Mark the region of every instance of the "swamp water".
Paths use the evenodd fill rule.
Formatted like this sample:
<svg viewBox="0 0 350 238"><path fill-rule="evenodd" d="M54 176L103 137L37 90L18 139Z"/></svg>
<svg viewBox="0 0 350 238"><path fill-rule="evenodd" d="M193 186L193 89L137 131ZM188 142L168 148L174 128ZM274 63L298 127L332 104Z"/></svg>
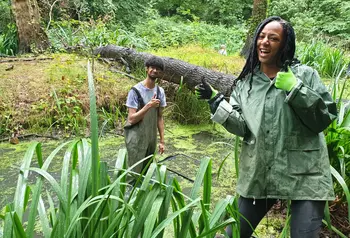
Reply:
<svg viewBox="0 0 350 238"><path fill-rule="evenodd" d="M201 158L208 157L212 159L212 207L220 199L224 198L228 195L235 195L236 176L234 166L234 140L235 136L227 132L218 125L198 125L194 126L166 125L165 132L165 144L166 150L163 155L156 154L157 161L161 161L167 158L162 164L166 165L169 170L169 175L177 178L184 193L189 194L193 185L191 181L195 179L200 163ZM2 208L13 199L16 187L20 165L27 149L31 143L30 141L20 141L18 145L13 145L6 142L0 143L0 208ZM107 161L109 166L114 167L115 162L118 154L118 149L125 148L123 136L114 136L112 137L102 137L99 141L99 148L101 161ZM65 141L34 139L42 143L43 159L45 160L52 151ZM52 162L49 171L57 180L59 178L65 149L62 149ZM274 227L280 227L282 221L278 219L274 222L273 218L269 217L269 227L262 225L258 234L264 234L267 228L269 236L262 235L261 237L273 237L276 232ZM219 175L218 173L220 165L226 157L229 157L225 160ZM31 177L31 182L36 181L33 173ZM271 223L277 223L273 225Z"/></svg>

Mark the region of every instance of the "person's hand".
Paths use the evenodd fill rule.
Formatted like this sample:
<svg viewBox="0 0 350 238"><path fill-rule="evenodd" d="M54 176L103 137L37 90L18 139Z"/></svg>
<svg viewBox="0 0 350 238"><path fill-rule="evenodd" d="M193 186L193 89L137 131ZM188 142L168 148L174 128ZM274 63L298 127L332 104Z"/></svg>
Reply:
<svg viewBox="0 0 350 238"><path fill-rule="evenodd" d="M160 142L158 147L159 149L159 153L162 154L164 153L165 149L165 147L164 142Z"/></svg>
<svg viewBox="0 0 350 238"><path fill-rule="evenodd" d="M155 93L152 98L147 104L149 104L149 106L154 108L159 107L160 103L160 100L156 98L156 93Z"/></svg>
<svg viewBox="0 0 350 238"><path fill-rule="evenodd" d="M289 66L288 68L288 72L278 72L276 78L275 84L276 88L278 88L287 91L291 91L296 84L297 84L297 80L295 76L291 70Z"/></svg>
<svg viewBox="0 0 350 238"><path fill-rule="evenodd" d="M195 86L195 95L196 95L198 99L204 99L209 100L215 97L218 92L219 91L215 90L209 83L208 84L204 78L202 78L202 83Z"/></svg>

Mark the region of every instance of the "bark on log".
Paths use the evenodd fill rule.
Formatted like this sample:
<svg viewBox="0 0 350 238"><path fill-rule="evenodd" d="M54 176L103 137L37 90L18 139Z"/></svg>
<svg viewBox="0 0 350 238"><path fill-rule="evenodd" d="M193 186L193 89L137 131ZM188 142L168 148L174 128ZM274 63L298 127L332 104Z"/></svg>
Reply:
<svg viewBox="0 0 350 238"><path fill-rule="evenodd" d="M187 85L188 88L193 89L197 84L201 83L201 79L204 77L213 87L221 92L226 96L229 96L231 93L231 89L233 82L236 77L232 75L226 74L208 69L200 66L193 65L183 61L172 58L166 57L161 57L164 61L164 66L165 66L163 78L162 79L173 83L180 84L181 80L181 77L183 77L183 83ZM128 48L112 45L109 45L95 49L94 54L104 58L123 59L133 68L137 65L144 65L145 60L152 56L152 54L141 52L136 52L135 50Z"/></svg>

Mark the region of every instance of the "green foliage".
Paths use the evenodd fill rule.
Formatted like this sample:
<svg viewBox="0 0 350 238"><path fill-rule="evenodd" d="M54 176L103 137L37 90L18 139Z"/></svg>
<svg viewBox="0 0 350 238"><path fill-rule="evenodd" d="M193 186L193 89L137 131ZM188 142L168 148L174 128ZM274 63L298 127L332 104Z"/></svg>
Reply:
<svg viewBox="0 0 350 238"><path fill-rule="evenodd" d="M180 2L175 0L166 1L164 0L155 0L153 7L158 11L161 16L175 17L182 20L198 21L202 21L218 25L222 24L226 26L233 26L241 23L243 19L248 19L251 9L251 2L246 0L242 1L236 0L233 1L227 0L203 1L199 0L185 0Z"/></svg>
<svg viewBox="0 0 350 238"><path fill-rule="evenodd" d="M269 8L269 15L279 15L283 18L290 21L293 25L296 31L296 34L299 40L308 41L314 38L315 35L327 38L332 37L339 43L340 41L342 46L347 47L350 45L350 25L347 23L350 22L350 1L332 0L306 0L308 1L299 0L293 1L293 4L286 0L279 0L277 1L271 1Z"/></svg>
<svg viewBox="0 0 350 238"><path fill-rule="evenodd" d="M53 21L52 26L48 33L49 38L54 50L75 49L73 48L81 49L85 49L90 50L96 47L109 44L113 44L121 46L130 47L137 47L143 49L147 48L148 44L142 38L138 37L133 33L116 27L110 26L101 20L93 21L95 20L85 21L68 20L70 21L54 22Z"/></svg>
<svg viewBox="0 0 350 238"><path fill-rule="evenodd" d="M318 40L314 40L310 43L300 43L298 46L298 56L302 63L309 65L316 69L322 76L335 78L340 72L346 73L342 70L348 63L346 59L343 51L337 48L334 48L329 45Z"/></svg>
<svg viewBox="0 0 350 238"><path fill-rule="evenodd" d="M343 104L342 99L343 95L346 84L347 78L340 78L341 73L339 73L337 77L335 77L332 83L332 91L333 99L338 102L337 105L339 112L338 119L329 126L326 131L326 138L330 162L332 166L342 177L345 180L347 187L350 187L350 108L350 102L344 103ZM335 190L337 195L342 199L344 198L343 188L338 184L340 183L335 183Z"/></svg>
<svg viewBox="0 0 350 238"><path fill-rule="evenodd" d="M92 18L94 20L102 19L112 25L119 25L126 28L131 29L136 24L140 23L145 16L145 12L150 8L149 1L141 0L126 0L122 1L112 0L67 0L67 1L56 3L53 7L52 16L53 14L53 20L58 21L66 21L72 19L82 21L88 21ZM51 11L47 6L47 4L42 4L42 8L47 12ZM43 15L49 22L48 15Z"/></svg>
<svg viewBox="0 0 350 238"><path fill-rule="evenodd" d="M9 24L12 23L13 25L13 20L11 14L11 1L6 1L2 0L4 1L0 1L0 34L3 34L6 30L7 29Z"/></svg>
<svg viewBox="0 0 350 238"><path fill-rule="evenodd" d="M221 25L213 25L200 22L186 23L174 21L172 18L156 18L143 23L135 27L136 34L147 41L152 48L163 48L173 46L182 46L191 43L195 43L209 47L217 47L221 44L226 44L228 52L235 52L239 50L243 44L243 40L245 33L244 27L239 26L227 28Z"/></svg>
<svg viewBox="0 0 350 238"><path fill-rule="evenodd" d="M166 113L171 115L172 118L182 124L195 124L208 123L210 120L210 115L208 103L206 101L198 100L194 94L185 86L181 86L181 89L177 91L175 98L174 103L169 105L166 109Z"/></svg>
<svg viewBox="0 0 350 238"><path fill-rule="evenodd" d="M50 71L50 78L49 83L52 83L49 98L42 98L32 104L33 113L43 115L39 122L41 127L45 127L51 129L63 130L66 135L73 134L80 135L86 127L86 111L84 111L85 106L84 105L78 90L86 81L83 70L77 67L71 62L67 61L67 63L71 67L63 67L63 65L59 63L53 65ZM54 84L57 80L64 81L64 85L55 87Z"/></svg>
<svg viewBox="0 0 350 238"><path fill-rule="evenodd" d="M109 108L105 108L103 107L101 108L101 112L99 113L99 117L103 122L101 128L100 136L101 134L102 136L104 131L117 130L123 127L124 124L127 116L125 111L123 112L120 110L118 106L113 106Z"/></svg>
<svg viewBox="0 0 350 238"><path fill-rule="evenodd" d="M14 23L9 23L3 30L2 34L0 34L0 54L9 55L15 55L18 51L18 46L17 29Z"/></svg>

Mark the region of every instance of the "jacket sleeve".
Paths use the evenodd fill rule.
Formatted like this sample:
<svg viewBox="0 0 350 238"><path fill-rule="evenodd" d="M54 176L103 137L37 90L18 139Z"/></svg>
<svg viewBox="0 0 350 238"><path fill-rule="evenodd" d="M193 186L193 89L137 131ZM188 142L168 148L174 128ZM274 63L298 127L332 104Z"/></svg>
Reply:
<svg viewBox="0 0 350 238"><path fill-rule="evenodd" d="M294 111L306 127L307 126L312 132L319 133L328 127L333 120L337 118L337 110L336 105L328 91L321 81L317 71L313 70L309 75L304 75L307 79L299 79L298 83L286 98L286 102L292 107Z"/></svg>
<svg viewBox="0 0 350 238"><path fill-rule="evenodd" d="M234 134L239 136L244 137L248 131L246 123L242 115L239 100L234 90L230 98L230 102L225 101L227 100L222 100L216 110L212 115L211 119L216 122L223 125L227 131Z"/></svg>

